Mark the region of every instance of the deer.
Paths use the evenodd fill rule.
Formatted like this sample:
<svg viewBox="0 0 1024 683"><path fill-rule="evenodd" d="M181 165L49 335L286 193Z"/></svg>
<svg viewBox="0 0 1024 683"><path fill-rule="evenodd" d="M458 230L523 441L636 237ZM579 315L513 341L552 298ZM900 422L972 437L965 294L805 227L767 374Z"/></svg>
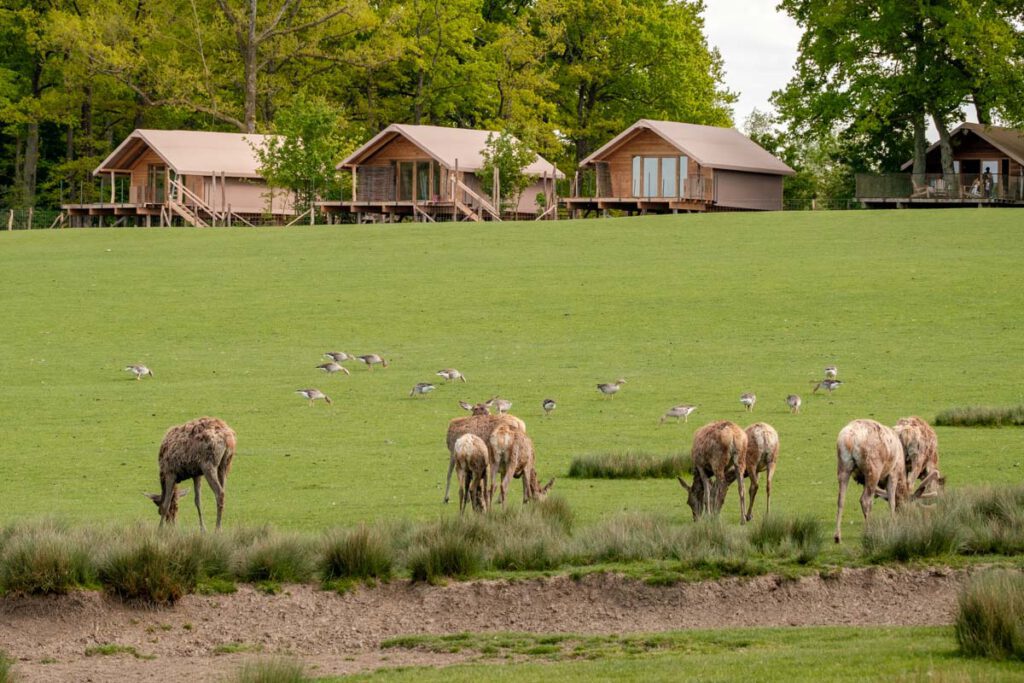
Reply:
<svg viewBox="0 0 1024 683"><path fill-rule="evenodd" d="M521 478L523 482L523 504L535 500L542 500L554 484L555 478L551 479L544 487L540 487L536 473L535 448L532 439L525 433L506 424L496 427L490 438L492 471L501 477L499 502L504 505L508 487L512 478ZM493 498L494 482L489 493Z"/></svg>
<svg viewBox="0 0 1024 683"><path fill-rule="evenodd" d="M726 491L730 482L727 477L730 470L736 470L739 483L741 525L746 521L744 514L745 500L743 489L743 471L739 468L747 449L747 433L737 425L729 421L717 421L703 426L695 432L691 452L694 472L693 485L689 485L680 477L679 482L695 500L697 508L688 501L696 519L706 512L718 515L724 502ZM715 479L712 485L711 476Z"/></svg>
<svg viewBox="0 0 1024 683"><path fill-rule="evenodd" d="M940 488L944 486L945 482L938 469L938 451L937 436L933 428L924 420L916 416L912 416L899 419L893 428L903 448L908 487L920 479L924 481L913 494L920 498L935 496L938 492L924 493L929 483L934 480Z"/></svg>
<svg viewBox="0 0 1024 683"><path fill-rule="evenodd" d="M741 468L736 468L750 478L748 507L745 517L747 521L751 521L755 497L759 487L758 477L760 472L766 472L766 517L770 510L770 500L773 478L776 467L779 448L779 437L777 431L769 424L762 422L758 422L747 427L745 431L747 438L747 446Z"/></svg>
<svg viewBox="0 0 1024 683"><path fill-rule="evenodd" d="M225 501L226 480L236 449L237 442L236 433L224 421L213 417L202 417L170 428L166 433L160 447L158 457L161 494L144 494L158 506L161 519L160 526L175 523L178 509L178 498L186 493L178 490L176 484L192 478L200 529L205 532L200 493L200 478L205 477L216 498L217 504L216 529L220 531Z"/></svg>
<svg viewBox="0 0 1024 683"><path fill-rule="evenodd" d="M486 443L474 433L465 433L455 441L452 452L459 484L459 505L460 515L464 513L468 501L475 510L486 512L489 504L488 488L490 484L491 470L490 452Z"/></svg>
<svg viewBox="0 0 1024 683"><path fill-rule="evenodd" d="M446 442L450 455L444 498L444 502L449 503L449 498L451 478L455 463L454 458L454 445L456 440L465 433L473 433L487 443L494 429L500 425L505 424L512 426L525 433L526 429L525 423L517 417L507 414L491 415L487 403L480 403L470 406L471 415L455 418L449 421Z"/></svg>

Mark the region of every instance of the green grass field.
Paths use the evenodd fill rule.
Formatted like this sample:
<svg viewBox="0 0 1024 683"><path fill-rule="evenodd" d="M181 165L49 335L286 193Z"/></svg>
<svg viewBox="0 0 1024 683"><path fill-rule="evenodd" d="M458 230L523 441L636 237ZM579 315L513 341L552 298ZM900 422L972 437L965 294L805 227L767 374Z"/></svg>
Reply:
<svg viewBox="0 0 1024 683"><path fill-rule="evenodd" d="M313 529L383 518L427 519L458 512L441 504L447 458L444 441L447 420L462 413L455 401L507 396L536 441L540 476L550 477L584 523L621 510L667 512L689 520L683 492L673 480L571 480L564 477L574 454L635 450L667 454L687 450L694 430L712 419L765 420L778 427L782 443L772 507L833 520L836 493L834 439L849 419L869 416L890 424L909 413L930 418L954 405L1010 405L1024 402L1024 313L1022 213L975 209L950 211L730 214L494 225L411 225L244 229L113 229L0 233L0 421L0 522L45 516L96 523L158 518L143 492L157 490L157 449L166 427L206 413L226 419L239 433L239 452L228 484L227 525L270 523L284 528ZM941 459L950 486L1022 480L1022 430L939 428ZM392 367L326 378L314 368L327 350L384 354ZM468 384L441 386L426 398L407 398L412 385L451 365L465 372ZM845 383L833 396L811 396L811 383L832 362ZM700 405L688 424L656 424L663 411L681 401ZM845 539L855 542L861 527L856 493L847 501ZM311 385L327 391L336 404L308 406L294 391ZM629 381L615 398L603 398L593 386L622 376ZM137 361L150 365L156 378L136 382L121 368ZM754 416L745 415L737 397L748 390L759 395ZM791 391L804 395L803 414L789 415L784 400ZM554 415L543 420L539 402L550 395L559 401ZM195 525L195 510L185 498L179 523ZM728 521L738 518L734 489L725 510ZM207 513L215 508L204 484Z"/></svg>

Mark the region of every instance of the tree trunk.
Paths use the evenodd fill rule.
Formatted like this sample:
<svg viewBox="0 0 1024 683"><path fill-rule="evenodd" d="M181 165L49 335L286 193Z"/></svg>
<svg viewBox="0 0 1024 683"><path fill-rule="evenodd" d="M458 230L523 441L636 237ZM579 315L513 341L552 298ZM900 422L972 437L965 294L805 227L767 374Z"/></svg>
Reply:
<svg viewBox="0 0 1024 683"><path fill-rule="evenodd" d="M990 108L982 95L977 92L972 93L972 98L978 120L978 122L984 125L991 125L992 121L991 112Z"/></svg>
<svg viewBox="0 0 1024 683"><path fill-rule="evenodd" d="M23 183L22 188L22 205L27 206L33 206L35 202L36 184L39 155L39 122L33 122L26 125L26 135L24 165L22 176Z"/></svg>
<svg viewBox="0 0 1024 683"><path fill-rule="evenodd" d="M933 113L932 117L940 137L940 145L942 172L947 184L947 188L951 188L955 180L955 173L953 161L953 152L948 128L944 116Z"/></svg>
<svg viewBox="0 0 1024 683"><path fill-rule="evenodd" d="M244 97L244 115L245 133L256 133L257 84L258 56L256 32L257 22L257 0L250 0L250 10L247 29L247 40L243 50L245 88Z"/></svg>
<svg viewBox="0 0 1024 683"><path fill-rule="evenodd" d="M913 162L912 174L913 181L919 184L923 184L925 180L927 143L926 134L926 122L924 116L916 116L913 127L914 135Z"/></svg>

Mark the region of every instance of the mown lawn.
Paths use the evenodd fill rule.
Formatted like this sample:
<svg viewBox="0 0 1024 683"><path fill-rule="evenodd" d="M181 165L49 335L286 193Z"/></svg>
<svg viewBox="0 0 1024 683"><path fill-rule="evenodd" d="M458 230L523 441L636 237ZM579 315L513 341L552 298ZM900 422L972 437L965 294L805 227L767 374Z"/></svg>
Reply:
<svg viewBox="0 0 1024 683"><path fill-rule="evenodd" d="M266 523L307 530L382 518L426 519L458 512L441 504L447 458L443 435L460 399L510 398L537 443L540 476L559 476L556 486L584 524L620 510L672 512L689 519L683 493L674 480L571 480L564 477L574 454L634 450L668 454L687 449L694 430L711 419L766 420L778 427L782 445L772 507L832 521L836 502L834 436L849 419L869 416L888 423L913 413L929 419L951 405L1012 405L1024 402L1024 313L1022 213L972 209L951 211L731 214L495 225L411 225L244 229L109 229L0 233L0 522L50 515L76 521L158 520L143 492L157 490L157 447L167 426L207 413L225 418L239 433L239 453L228 484L227 525ZM942 465L950 486L1022 479L1024 430L939 428ZM384 354L392 367L327 378L314 369L328 350ZM411 400L410 387L451 365L470 380ZM811 396L811 383L832 362L846 383L832 396ZM664 410L681 401L700 405L688 424L656 424ZM860 534L859 491L848 499L845 538L854 543ZM326 390L336 404L308 406L293 391L312 385ZM603 398L593 386L622 376L629 381L615 398ZM156 378L136 382L121 368L137 361L150 365ZM804 395L803 414L789 415L784 400L791 391ZM737 397L748 390L759 396L753 417L744 413ZM182 501L181 524L196 524L190 496ZM560 407L543 420L540 401L550 395ZM736 495L732 491L724 514L736 520Z"/></svg>
<svg viewBox="0 0 1024 683"><path fill-rule="evenodd" d="M476 663L438 668L414 667L381 671L366 675L319 680L388 682L531 681L763 681L767 682L816 681L994 682L1020 680L1020 663L964 658L957 654L952 628L815 627L673 632L639 636L539 636L519 634L465 634L451 637L408 639L408 647L417 644L426 651L471 653Z"/></svg>

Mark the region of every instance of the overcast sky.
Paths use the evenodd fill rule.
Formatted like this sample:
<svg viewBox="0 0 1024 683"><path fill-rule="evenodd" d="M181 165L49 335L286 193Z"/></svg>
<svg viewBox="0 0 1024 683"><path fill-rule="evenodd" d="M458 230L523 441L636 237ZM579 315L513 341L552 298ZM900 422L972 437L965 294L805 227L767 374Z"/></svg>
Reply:
<svg viewBox="0 0 1024 683"><path fill-rule="evenodd" d="M706 0L705 24L709 44L720 49L725 65L725 83L729 89L740 94L734 108L734 122L736 127L742 129L745 120L755 107L764 111L772 110L768 102L772 91L783 87L791 77L801 32L794 21L783 13L775 10L778 0Z"/></svg>

